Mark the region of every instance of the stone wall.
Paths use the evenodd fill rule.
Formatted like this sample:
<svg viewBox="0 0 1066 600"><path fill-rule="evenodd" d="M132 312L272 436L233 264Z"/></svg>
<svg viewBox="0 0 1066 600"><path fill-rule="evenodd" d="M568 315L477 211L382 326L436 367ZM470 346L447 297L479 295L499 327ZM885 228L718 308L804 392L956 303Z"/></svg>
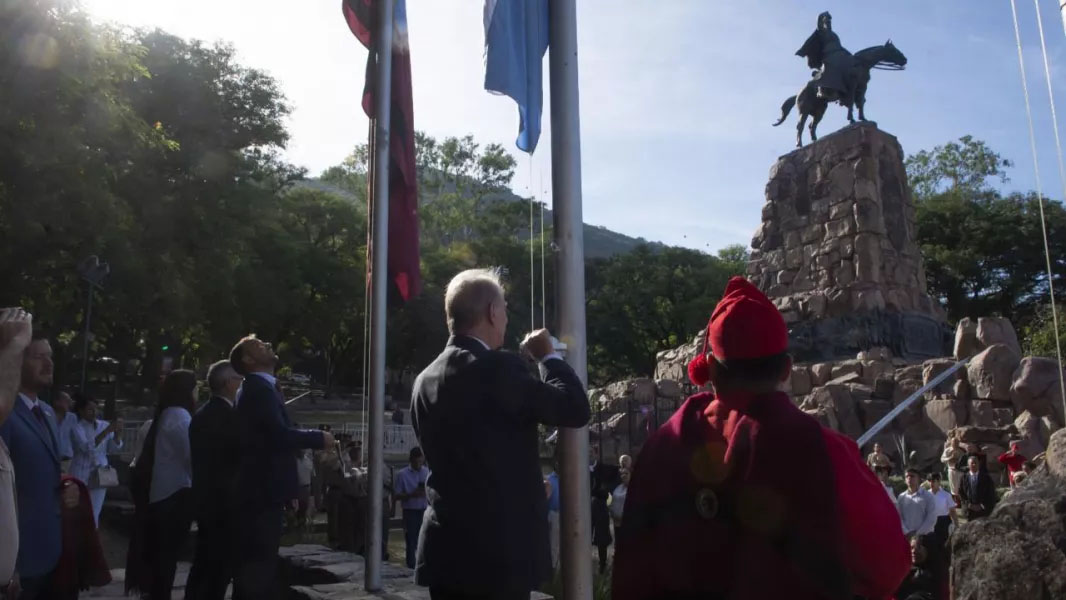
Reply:
<svg viewBox="0 0 1066 600"><path fill-rule="evenodd" d="M791 328L790 353L803 360L834 360L871 347L886 346L897 356L927 358L943 355L946 350L943 309L928 295L922 259L914 239L914 210L903 164L903 152L896 138L869 124L853 125L780 158L771 170L760 225L753 238L748 275L778 306Z"/></svg>
<svg viewBox="0 0 1066 600"><path fill-rule="evenodd" d="M900 415L874 440L880 442L897 463L927 468L937 466L948 432L959 428L964 443L973 443L993 457L1005 451L1010 440L1021 439L1023 453L1031 457L1043 452L1051 435L1065 423L1055 360L1022 356L1016 334L1007 319L983 318L975 321L965 318L956 329L955 355L923 360L897 358L886 348L871 348L844 360L795 363L790 379L783 387L796 405L826 426L856 439L898 405L961 358L971 358L970 364L925 394ZM698 390L687 380L687 364L703 348L703 332L689 344L658 354L654 377L623 380L589 392L594 411L591 429L595 444L602 439L604 459L638 452L650 429L666 421L686 397ZM904 440L907 456L900 456L897 441ZM988 465L997 474L1002 466L993 459Z"/></svg>
<svg viewBox="0 0 1066 600"><path fill-rule="evenodd" d="M1046 462L999 503L990 516L964 524L953 534L951 579L952 597L958 600L997 600L1066 598L1066 429L1052 436L1047 453Z"/></svg>

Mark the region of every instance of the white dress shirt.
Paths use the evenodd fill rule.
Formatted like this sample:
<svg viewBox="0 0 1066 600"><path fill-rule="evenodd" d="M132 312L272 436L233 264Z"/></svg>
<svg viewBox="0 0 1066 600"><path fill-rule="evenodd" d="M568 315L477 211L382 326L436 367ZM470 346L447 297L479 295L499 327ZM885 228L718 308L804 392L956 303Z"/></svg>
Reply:
<svg viewBox="0 0 1066 600"><path fill-rule="evenodd" d="M937 516L937 501L929 491L920 487L914 494L907 489L897 497L897 506L901 515L905 534L911 534L923 535L933 532Z"/></svg>
<svg viewBox="0 0 1066 600"><path fill-rule="evenodd" d="M116 440L114 432L110 433L97 444L94 439L110 425L106 420L98 419L93 423L80 419L71 430L69 437L69 442L73 452L73 457L70 468L70 474L84 483L88 484L91 472L95 466L108 466L108 453L118 452L123 446L121 439Z"/></svg>
<svg viewBox="0 0 1066 600"><path fill-rule="evenodd" d="M936 514L937 518L944 516L950 516L950 511L956 507L956 503L951 494L942 488L937 491L934 495L937 509Z"/></svg>
<svg viewBox="0 0 1066 600"><path fill-rule="evenodd" d="M149 502L154 503L165 499L184 488L191 487L191 457L188 431L192 416L184 408L173 406L164 410L160 416L155 443L155 457L150 488Z"/></svg>

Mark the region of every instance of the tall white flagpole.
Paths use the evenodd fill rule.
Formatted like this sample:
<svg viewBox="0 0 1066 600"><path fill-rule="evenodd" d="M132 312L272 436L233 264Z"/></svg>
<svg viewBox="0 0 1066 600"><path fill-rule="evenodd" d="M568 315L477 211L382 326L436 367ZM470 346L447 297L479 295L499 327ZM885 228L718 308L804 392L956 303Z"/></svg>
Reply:
<svg viewBox="0 0 1066 600"><path fill-rule="evenodd" d="M394 4L393 0L378 0L374 37L377 60L374 72L374 108L373 179L372 268L369 399L368 490L367 538L365 548L365 590L372 592L382 590L382 561L384 500L383 488L385 467L383 452L386 328L389 191L391 76Z"/></svg>
<svg viewBox="0 0 1066 600"><path fill-rule="evenodd" d="M550 7L550 90L552 149L552 175L554 235L558 249L557 262L558 338L567 345L566 359L587 386L584 260L576 12L576 0L552 0ZM592 600L591 517L588 458L588 426L577 429L562 428L559 437L561 453L561 562L564 600Z"/></svg>

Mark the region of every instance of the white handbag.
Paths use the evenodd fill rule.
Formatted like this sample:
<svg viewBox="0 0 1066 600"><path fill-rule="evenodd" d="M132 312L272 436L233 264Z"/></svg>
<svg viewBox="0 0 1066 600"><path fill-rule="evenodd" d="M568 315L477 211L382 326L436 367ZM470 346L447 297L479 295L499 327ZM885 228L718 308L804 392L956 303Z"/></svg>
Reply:
<svg viewBox="0 0 1066 600"><path fill-rule="evenodd" d="M99 489L119 486L119 481L117 471L113 468L109 466L97 466L91 471L88 484L91 489Z"/></svg>

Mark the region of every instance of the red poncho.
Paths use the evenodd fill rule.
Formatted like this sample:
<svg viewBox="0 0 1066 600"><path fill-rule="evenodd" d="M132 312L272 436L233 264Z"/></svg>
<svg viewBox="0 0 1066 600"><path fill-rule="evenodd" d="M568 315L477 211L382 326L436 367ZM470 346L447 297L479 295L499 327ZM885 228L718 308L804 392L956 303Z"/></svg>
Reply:
<svg viewBox="0 0 1066 600"><path fill-rule="evenodd" d="M61 487L65 488L71 485L77 486L79 494L79 503L71 509L61 504L62 532L62 552L50 583L51 588L50 593L53 598L77 598L79 590L87 590L91 586L102 586L110 583L112 579L99 538L90 497L87 488L84 483L69 475L63 475Z"/></svg>
<svg viewBox="0 0 1066 600"><path fill-rule="evenodd" d="M898 513L851 439L823 427L793 405L787 394L777 393L762 396L734 395L719 401L709 392L693 396L641 449L629 487L623 521L616 548L613 582L613 600L643 600L685 597L744 599L851 599L855 594L874 600L890 598L910 568L909 549L901 530Z"/></svg>

